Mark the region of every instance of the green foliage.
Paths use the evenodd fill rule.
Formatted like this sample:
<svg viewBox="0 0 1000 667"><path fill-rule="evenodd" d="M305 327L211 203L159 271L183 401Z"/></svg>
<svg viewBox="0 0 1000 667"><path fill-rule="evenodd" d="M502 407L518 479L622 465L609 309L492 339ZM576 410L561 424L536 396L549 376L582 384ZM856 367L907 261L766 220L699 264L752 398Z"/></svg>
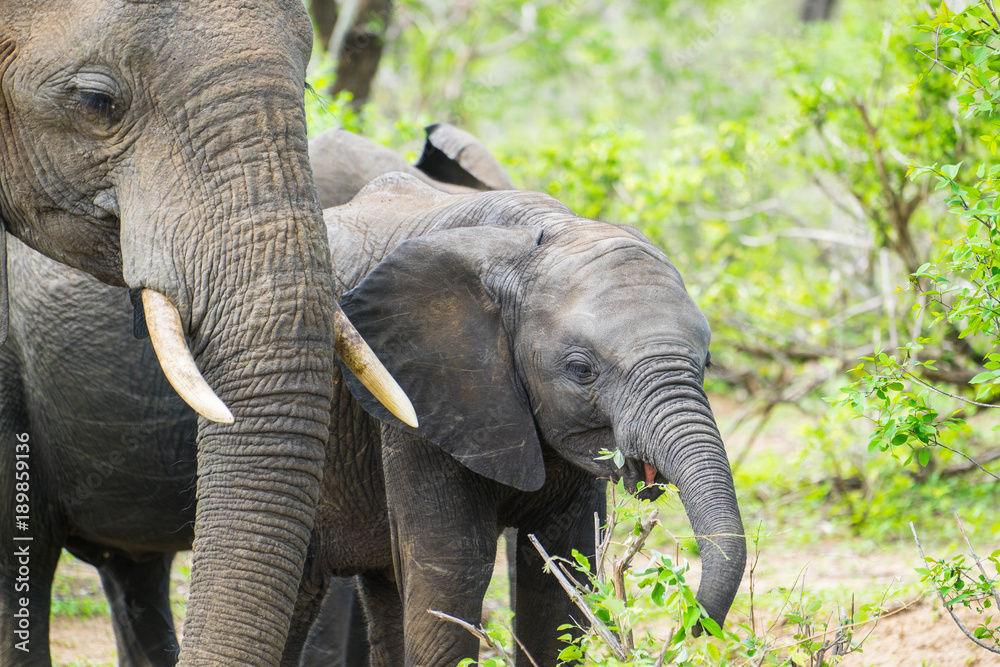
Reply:
<svg viewBox="0 0 1000 667"><path fill-rule="evenodd" d="M1000 649L1000 623L995 606L1000 604L997 600L997 587L1000 577L995 573L1000 572L1000 549L993 551L986 560L987 564L992 566L994 574L991 578L986 572L977 570L970 558L963 554L956 555L949 560L942 559L924 558L928 567L916 569L922 576L922 581L929 583L944 599L946 606L950 608L961 605L967 609L973 609L980 614L979 624L973 629L974 636L981 641L990 642Z"/></svg>
<svg viewBox="0 0 1000 667"><path fill-rule="evenodd" d="M64 616L85 618L95 616L109 616L109 608L98 578L94 576L79 576L58 571L53 581L51 606L50 613L53 617ZM68 552L64 552L61 557L61 561L65 563L77 561Z"/></svg>
<svg viewBox="0 0 1000 667"><path fill-rule="evenodd" d="M919 315L927 314L927 327L949 334L968 348L970 339L986 344L990 351L979 355L984 369L968 378L967 383L978 387L978 399L991 398L1000 382L1000 354L996 351L1000 340L1000 304L995 297L1000 278L1000 266L997 262L998 242L995 175L1000 169L980 160L973 184L963 185L958 179L962 163L909 168L915 178L932 174L937 179L936 190L945 190L948 208L960 216L960 232L948 241L940 262L925 262L912 270L910 285L921 297L912 308ZM918 356L932 340L919 336L898 349L895 357L877 350L875 355L861 358L868 363L855 369L863 378L841 390L847 395L841 402L875 424L868 448L899 455L905 467L915 456L921 467L929 464L933 447L949 447L946 440L967 429L964 413L971 408L992 407L941 390L917 375L937 370L934 360ZM917 52L930 62L931 68L910 90L917 96L934 76L946 69L966 91L958 96L958 107L964 118L975 121L993 114L992 98L1000 92L995 73L1000 70L1000 25L989 2L982 2L956 15L942 3L937 13L917 29L934 37L931 46ZM931 399L943 396L959 401L963 411L942 414ZM980 139L995 154L996 143L992 134L980 134ZM897 454L902 447L906 456Z"/></svg>
<svg viewBox="0 0 1000 667"><path fill-rule="evenodd" d="M362 134L376 142L402 151L410 159L415 159L416 153L411 150L408 154L406 149L415 145L422 146L424 136L423 128L432 122L429 116L422 114L403 114L391 120L373 104L365 104L359 111L351 105L352 97L351 92L343 91L334 99L321 92L329 89L335 73L334 64L328 56L322 56L314 65L308 78L305 99L305 108L309 138L312 138L330 128L339 127L354 133Z"/></svg>
<svg viewBox="0 0 1000 667"><path fill-rule="evenodd" d="M832 613L826 601L810 594L798 582L787 588L781 587L754 598L739 597L725 630L706 617L688 580L690 568L688 561L655 548L644 549L647 539L656 542L657 508L624 494L620 482L608 524L610 550L598 556L598 563L574 551L573 560L552 559L548 567L560 567L565 572L574 571L589 584L580 589L594 626L587 628L569 624L560 627L565 644L558 658L563 661L578 661L585 666L647 665L719 666L752 664L771 667L792 664L824 666L840 664L841 656L860 649L862 642L854 638L858 627L875 623L881 613L881 600ZM486 629L491 645L503 646L500 657L485 658L480 664L501 667L508 664L510 640L495 630L507 628L501 624ZM767 610L775 612L772 622L760 623ZM699 623L704 630L700 638L692 636ZM756 547L763 539L759 536L752 540ZM468 659L459 665L477 664ZM749 616L734 609L749 610Z"/></svg>

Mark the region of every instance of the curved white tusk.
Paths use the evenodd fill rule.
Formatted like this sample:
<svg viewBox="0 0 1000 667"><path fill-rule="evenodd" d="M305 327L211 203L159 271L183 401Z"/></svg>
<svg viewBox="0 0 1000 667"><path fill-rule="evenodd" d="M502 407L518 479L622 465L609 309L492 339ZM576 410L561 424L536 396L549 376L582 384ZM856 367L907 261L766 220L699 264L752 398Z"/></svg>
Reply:
<svg viewBox="0 0 1000 667"><path fill-rule="evenodd" d="M229 424L234 422L233 415L225 404L215 393L200 373L185 340L179 314L176 309L165 296L151 289L142 289L142 298L146 322L152 344L166 378L184 401L199 414L210 421Z"/></svg>
<svg viewBox="0 0 1000 667"><path fill-rule="evenodd" d="M335 327L336 331L335 350L345 364L382 405L403 422L414 428L418 428L418 421L414 408L406 395L351 323L339 306L335 312Z"/></svg>

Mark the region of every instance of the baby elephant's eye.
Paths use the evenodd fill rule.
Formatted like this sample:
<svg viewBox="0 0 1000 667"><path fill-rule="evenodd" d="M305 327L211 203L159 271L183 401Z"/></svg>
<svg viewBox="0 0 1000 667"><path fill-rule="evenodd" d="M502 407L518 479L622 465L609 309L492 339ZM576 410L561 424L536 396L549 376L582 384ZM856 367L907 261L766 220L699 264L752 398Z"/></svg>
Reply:
<svg viewBox="0 0 1000 667"><path fill-rule="evenodd" d="M567 369L573 378L578 382L582 384L587 384L591 383L596 379L597 375L591 365L583 361L575 360L568 364Z"/></svg>

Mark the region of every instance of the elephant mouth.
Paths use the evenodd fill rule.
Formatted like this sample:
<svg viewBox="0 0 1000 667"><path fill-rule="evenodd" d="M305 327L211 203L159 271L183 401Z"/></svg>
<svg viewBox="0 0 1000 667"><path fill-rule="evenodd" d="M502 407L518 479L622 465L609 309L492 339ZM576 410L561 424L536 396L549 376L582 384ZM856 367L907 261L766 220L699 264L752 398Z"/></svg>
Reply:
<svg viewBox="0 0 1000 667"><path fill-rule="evenodd" d="M664 490L660 485L668 483L666 477L653 466L638 459L626 458L625 466L621 469L621 478L623 479L625 488L631 493L637 492L639 482L643 483L643 489L636 494L639 499L652 501L660 497Z"/></svg>

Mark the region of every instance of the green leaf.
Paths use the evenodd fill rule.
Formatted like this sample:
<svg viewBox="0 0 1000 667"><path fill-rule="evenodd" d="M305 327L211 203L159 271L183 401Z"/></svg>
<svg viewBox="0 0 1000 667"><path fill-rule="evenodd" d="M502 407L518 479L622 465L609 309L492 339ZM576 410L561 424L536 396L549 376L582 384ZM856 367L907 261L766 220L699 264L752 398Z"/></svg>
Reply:
<svg viewBox="0 0 1000 667"><path fill-rule="evenodd" d="M724 639L723 633L721 627L712 619L704 616L701 620L702 627L714 637L718 639Z"/></svg>
<svg viewBox="0 0 1000 667"><path fill-rule="evenodd" d="M579 660L583 658L583 653L580 648L575 645L571 645L563 649L559 654L557 660L564 661Z"/></svg>
<svg viewBox="0 0 1000 667"><path fill-rule="evenodd" d="M995 373L991 371L988 371L977 374L968 382L971 384L979 384L995 378Z"/></svg>
<svg viewBox="0 0 1000 667"><path fill-rule="evenodd" d="M719 663L721 659L721 652L717 646L711 642L706 645L706 652L710 660L714 663Z"/></svg>
<svg viewBox="0 0 1000 667"><path fill-rule="evenodd" d="M614 453L613 460L614 464L618 469L622 469L625 465L625 457L621 450L616 449Z"/></svg>
<svg viewBox="0 0 1000 667"><path fill-rule="evenodd" d="M942 173L951 180L954 180L958 173L962 164L960 163L953 165L943 165L940 169L941 173Z"/></svg>

